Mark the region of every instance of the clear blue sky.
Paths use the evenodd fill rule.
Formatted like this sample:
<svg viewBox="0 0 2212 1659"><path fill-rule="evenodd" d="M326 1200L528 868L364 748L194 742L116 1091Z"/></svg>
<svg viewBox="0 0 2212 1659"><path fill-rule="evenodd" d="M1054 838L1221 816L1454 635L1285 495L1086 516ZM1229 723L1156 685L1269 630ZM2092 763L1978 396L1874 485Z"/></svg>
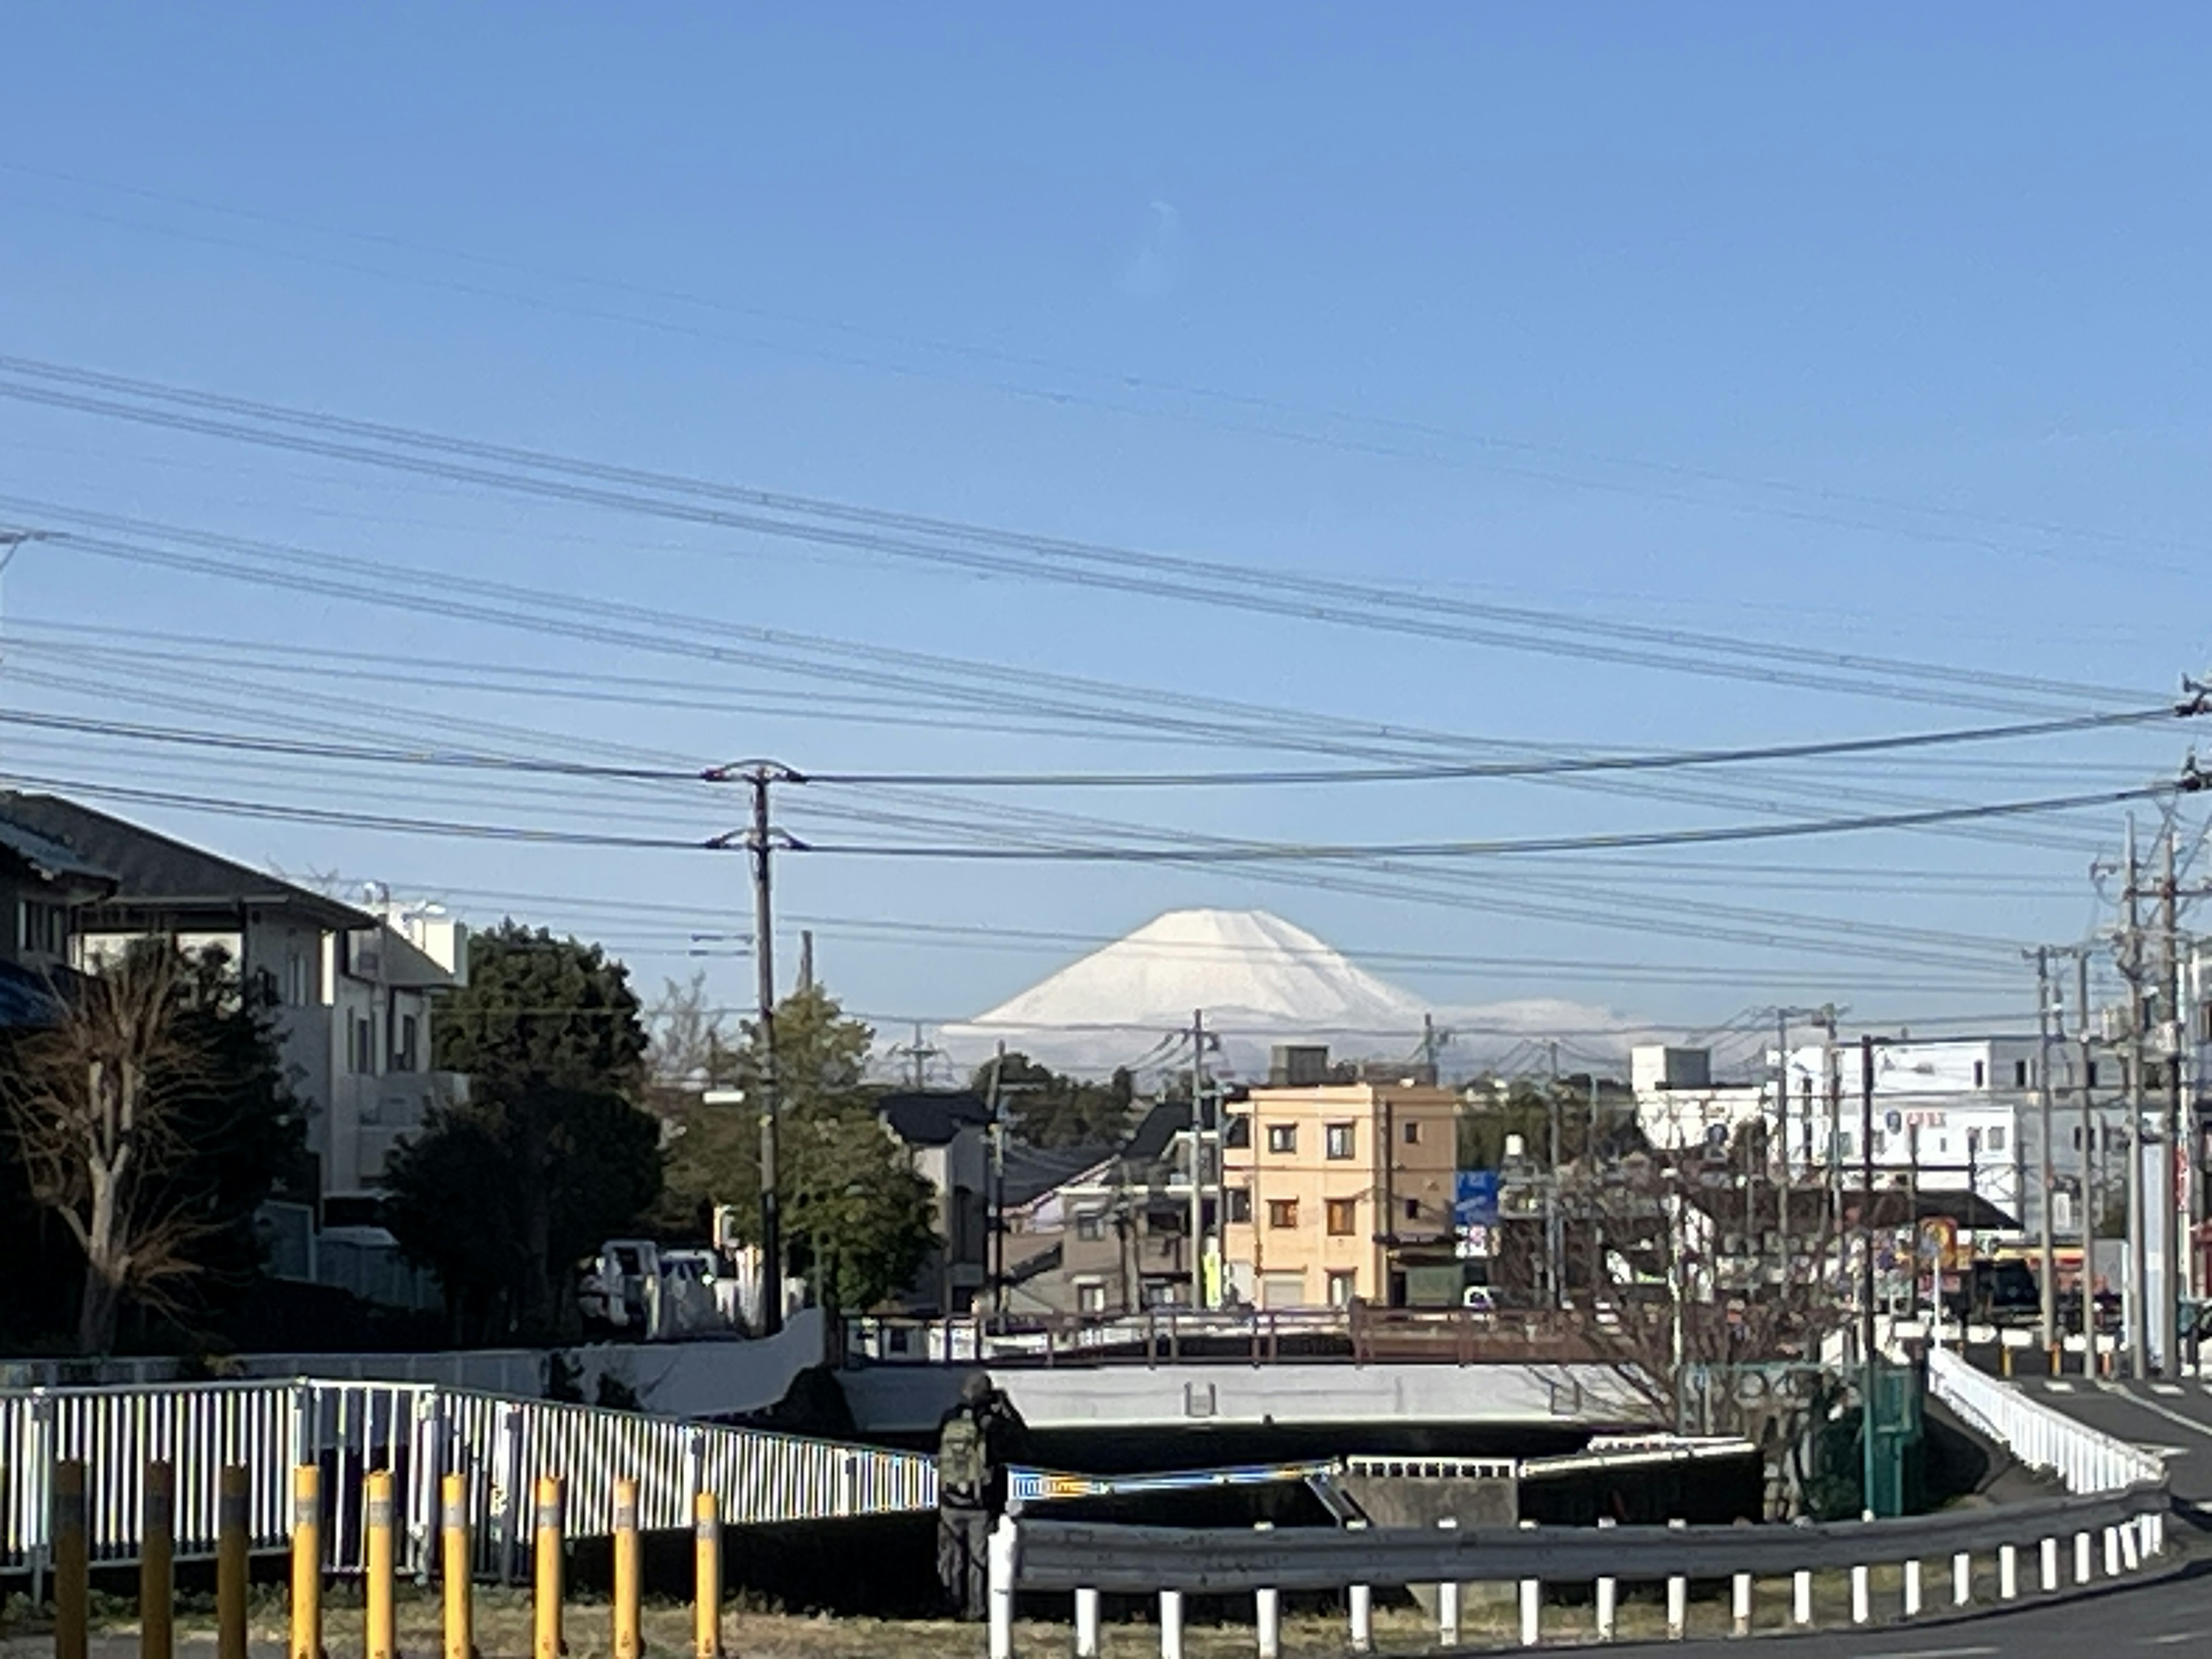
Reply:
<svg viewBox="0 0 2212 1659"><path fill-rule="evenodd" d="M2208 19L2178 6L2103 18L2063 7L1310 8L915 9L131 8L15 7L0 136L0 353L607 461L1247 567L1386 580L1431 593L2162 694L2212 657L2206 602ZM841 640L1554 748L1705 746L1972 724L1973 712L1601 664L973 574L430 481L0 398L0 523L49 524L26 500ZM1517 878L1482 912L1200 871L787 863L795 915L1114 935L1176 903L1262 904L1351 949L1565 962L1559 969L1377 965L1446 1006L1550 996L1697 1027L1756 1001L1839 1000L1887 1018L2028 1009L2002 978L2013 945L2078 936L2094 917L2085 863L2118 830L2112 812L2041 823L2013 839L1893 834L1668 860L1668 870L1516 866L1572 889L1583 921L1533 915ZM617 744L707 759L767 753L812 769L1266 764L1279 755L964 729L917 708L898 726L825 719L800 682L31 546L5 575L10 702L162 724L456 738L428 716L507 723L516 752ZM2186 733L2165 732L1747 774L1703 804L1515 783L1036 803L1259 838L1374 841L1636 830L2114 787L2176 766ZM651 984L744 895L734 858L501 847L143 806L123 809L241 857L501 908L612 939ZM277 766L0 730L9 769L189 793L533 823L611 822L590 790L539 799L480 782ZM992 1004L1073 953L1067 943L981 949L823 927L830 982L869 1012L956 1017ZM57 623L688 682L715 711L407 686L329 657L285 679L210 646L36 631ZM1981 969L1818 954L1841 922L1970 936ZM1709 936L1705 902L1759 910L1786 950ZM708 957L719 989L743 997L745 965ZM688 796L641 810L710 828Z"/></svg>

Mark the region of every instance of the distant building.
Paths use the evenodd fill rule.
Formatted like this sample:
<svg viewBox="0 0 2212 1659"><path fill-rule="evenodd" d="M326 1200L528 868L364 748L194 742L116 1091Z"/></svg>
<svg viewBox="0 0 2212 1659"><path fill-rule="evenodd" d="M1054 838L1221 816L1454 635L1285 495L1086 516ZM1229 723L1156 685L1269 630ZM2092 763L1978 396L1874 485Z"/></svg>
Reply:
<svg viewBox="0 0 2212 1659"><path fill-rule="evenodd" d="M1392 1306L1455 1304L1462 1275L1455 1255L1452 1226L1458 1103L1453 1091L1418 1081L1304 1084L1256 1088L1226 1109L1223 1128L1221 1238L1227 1286L1238 1300L1268 1309L1346 1305L1354 1299Z"/></svg>
<svg viewBox="0 0 2212 1659"><path fill-rule="evenodd" d="M68 969L87 971L139 938L162 937L187 950L221 947L245 977L272 995L279 1059L304 1109L313 1178L296 1206L271 1206L268 1217L273 1272L317 1279L317 1232L324 1226L356 1229L343 1237L349 1262L377 1242L365 1234L392 1149L438 1104L464 1097L465 1079L431 1069L431 1030L436 993L465 981L466 930L434 907L395 904L386 896L359 907L295 884L111 816L52 795L0 793L0 858L24 866L14 875L17 959L27 965L52 966L64 941ZM380 1283L391 1275L358 1270Z"/></svg>
<svg viewBox="0 0 2212 1659"><path fill-rule="evenodd" d="M915 1169L929 1182L936 1197L938 1242L902 1301L902 1312L936 1317L974 1311L988 1275L988 1103L968 1091L908 1091L884 1094L875 1104L886 1130L907 1149Z"/></svg>
<svg viewBox="0 0 2212 1659"><path fill-rule="evenodd" d="M1655 1149L1677 1152L1729 1141L1743 1125L1771 1116L1771 1083L1714 1083L1709 1048L1639 1044L1631 1049L1631 1082L1639 1128Z"/></svg>

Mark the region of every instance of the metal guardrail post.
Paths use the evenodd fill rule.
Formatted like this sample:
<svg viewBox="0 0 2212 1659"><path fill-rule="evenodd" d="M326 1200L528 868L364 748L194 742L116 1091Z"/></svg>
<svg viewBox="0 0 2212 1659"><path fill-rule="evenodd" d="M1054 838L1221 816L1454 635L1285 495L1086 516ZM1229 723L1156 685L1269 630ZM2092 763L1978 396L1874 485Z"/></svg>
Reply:
<svg viewBox="0 0 2212 1659"><path fill-rule="evenodd" d="M1854 1625L1863 1626L1871 1620L1870 1579L1869 1566L1863 1563L1850 1566L1851 1619Z"/></svg>
<svg viewBox="0 0 2212 1659"><path fill-rule="evenodd" d="M1972 1588L1972 1558L1970 1553L1962 1551L1954 1554L1953 1563L1953 1600L1954 1607L1964 1607L1971 1604Z"/></svg>
<svg viewBox="0 0 2212 1659"><path fill-rule="evenodd" d="M1347 1588L1350 1646L1354 1654L1365 1654L1372 1650L1371 1591L1368 1583L1353 1583ZM1346 1531L1364 1530L1368 1526L1366 1521L1356 1519L1346 1522Z"/></svg>
<svg viewBox="0 0 2212 1659"><path fill-rule="evenodd" d="M2055 1537L2047 1537L2040 1541L2040 1557L2042 1588L2045 1593L2055 1593L2060 1587L2058 1540Z"/></svg>
<svg viewBox="0 0 2212 1659"><path fill-rule="evenodd" d="M320 1467L313 1463L300 1463L292 1467L291 1589L289 1652L291 1659L324 1659L322 1638L321 1575L322 1486Z"/></svg>
<svg viewBox="0 0 2212 1659"><path fill-rule="evenodd" d="M1461 1585L1455 1578L1441 1582L1437 1588L1440 1645L1449 1648L1459 1644L1462 1617ZM1458 1522L1455 1517L1447 1516L1437 1521L1438 1528L1449 1531L1456 1529Z"/></svg>
<svg viewBox="0 0 2212 1659"><path fill-rule="evenodd" d="M1753 1578L1750 1573L1739 1572L1733 1575L1731 1585L1731 1619L1733 1633L1739 1637L1749 1636L1751 1631Z"/></svg>
<svg viewBox="0 0 2212 1659"><path fill-rule="evenodd" d="M699 1491L694 1496L695 1575L694 1659L721 1659L720 1607L722 1594L721 1534L716 1496L711 1492Z"/></svg>
<svg viewBox="0 0 2212 1659"><path fill-rule="evenodd" d="M1611 1642L1614 1638L1616 1627L1618 1580L1609 1576L1597 1578L1595 1588L1595 1627L1599 1642ZM1596 1522L1600 1528L1608 1528L1615 1524L1611 1517L1602 1517Z"/></svg>
<svg viewBox="0 0 2212 1659"><path fill-rule="evenodd" d="M139 1605L142 1659L171 1659L173 1652L173 1578L175 1504L174 1466L168 1462L149 1461L144 1467L141 1527Z"/></svg>
<svg viewBox="0 0 2212 1659"><path fill-rule="evenodd" d="M1687 1580L1686 1576L1674 1575L1667 1579L1667 1634L1669 1640L1682 1640L1686 1632L1687 1606ZM1669 1528L1680 1529L1685 1528L1686 1522L1677 1519L1668 1522Z"/></svg>
<svg viewBox="0 0 2212 1659"><path fill-rule="evenodd" d="M364 1646L366 1659L397 1659L396 1624L394 1602L398 1519L394 1512L394 1479L389 1469L368 1472L363 1481L364 1560Z"/></svg>
<svg viewBox="0 0 2212 1659"><path fill-rule="evenodd" d="M1814 1621L1813 1600L1813 1575L1809 1570L1800 1568L1792 1573L1792 1623L1798 1627L1809 1628Z"/></svg>
<svg viewBox="0 0 2212 1659"><path fill-rule="evenodd" d="M2001 1601L2010 1601L2018 1598L2018 1550L2015 1545L2008 1542L2001 1546L1999 1553L1999 1595Z"/></svg>
<svg viewBox="0 0 2212 1659"><path fill-rule="evenodd" d="M2087 1585L2094 1581L2094 1553L2092 1535L2087 1531L2080 1531L2074 1535L2075 1581L2077 1585Z"/></svg>
<svg viewBox="0 0 2212 1659"><path fill-rule="evenodd" d="M1542 1586L1540 1580L1525 1577L1519 1582L1518 1591L1521 1643L1525 1646L1535 1646L1540 1639ZM1518 1523L1523 1530L1533 1530L1537 1524L1533 1521L1524 1520Z"/></svg>
<svg viewBox="0 0 2212 1659"><path fill-rule="evenodd" d="M563 1489L559 1477L541 1475L535 1482L532 1507L533 1534L533 1659L564 1659L563 1619Z"/></svg>
<svg viewBox="0 0 2212 1659"><path fill-rule="evenodd" d="M1181 1590L1169 1589L1158 1592L1159 1648L1161 1659L1183 1659L1183 1595Z"/></svg>
<svg viewBox="0 0 2212 1659"><path fill-rule="evenodd" d="M640 1619L641 1561L637 1481L624 1478L615 1482L611 1522L611 1650L612 1659L641 1659L642 1649Z"/></svg>
<svg viewBox="0 0 2212 1659"><path fill-rule="evenodd" d="M1280 1659L1280 1591L1271 1586L1261 1586L1255 1591L1257 1659ZM1092 1647L1086 1655L1080 1648L1079 1637L1079 1659L1096 1659L1097 1650L1094 1628ZM1273 1522L1262 1521L1255 1523L1255 1531L1266 1532L1273 1530ZM1092 1591L1092 1611L1096 1620L1096 1591Z"/></svg>
<svg viewBox="0 0 2212 1659"><path fill-rule="evenodd" d="M1076 1659L1099 1659L1101 1646L1099 1591L1079 1588L1074 1594L1074 1616L1073 1643ZM1267 1651L1262 1633L1261 1651L1264 1656ZM1267 1627L1264 1619L1260 1622L1263 1633ZM1258 1593L1264 1595L1269 1593L1263 1590Z"/></svg>
<svg viewBox="0 0 2212 1659"><path fill-rule="evenodd" d="M1918 1559L1911 1558L1904 1562L1902 1595L1904 1617L1909 1620L1920 1617L1923 1603L1922 1565Z"/></svg>
<svg viewBox="0 0 2212 1659"><path fill-rule="evenodd" d="M1018 1562L1018 1526L1012 1516L1001 1516L990 1535L987 1550L988 1643L989 1659L1015 1659L1014 1624L1014 1595Z"/></svg>
<svg viewBox="0 0 2212 1659"><path fill-rule="evenodd" d="M447 1473L440 1482L442 1597L443 1659L475 1659L473 1638L471 1560L467 1479L462 1473Z"/></svg>

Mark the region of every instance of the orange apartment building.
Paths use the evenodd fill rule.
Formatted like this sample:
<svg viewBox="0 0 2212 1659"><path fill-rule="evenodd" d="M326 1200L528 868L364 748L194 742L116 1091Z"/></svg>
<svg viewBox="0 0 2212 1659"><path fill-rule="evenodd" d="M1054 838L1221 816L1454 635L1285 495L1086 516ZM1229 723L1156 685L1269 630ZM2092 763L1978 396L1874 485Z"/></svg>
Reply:
<svg viewBox="0 0 2212 1659"><path fill-rule="evenodd" d="M1222 1253L1227 1281L1240 1301L1267 1309L1344 1306L1355 1298L1382 1306L1455 1304L1462 1274L1454 1254L1451 1219L1456 1159L1457 1098L1449 1090L1413 1080L1397 1083L1321 1083L1258 1088L1225 1109L1222 1162Z"/></svg>

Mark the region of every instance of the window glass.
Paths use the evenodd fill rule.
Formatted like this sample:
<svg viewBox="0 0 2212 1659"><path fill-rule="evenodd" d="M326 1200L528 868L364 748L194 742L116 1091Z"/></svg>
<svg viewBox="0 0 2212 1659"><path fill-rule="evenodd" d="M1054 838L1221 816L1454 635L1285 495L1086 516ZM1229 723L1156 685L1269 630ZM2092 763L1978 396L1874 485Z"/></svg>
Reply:
<svg viewBox="0 0 2212 1659"><path fill-rule="evenodd" d="M1347 1160L1355 1158L1355 1128L1352 1123L1337 1123L1325 1126L1325 1152L1328 1159Z"/></svg>

